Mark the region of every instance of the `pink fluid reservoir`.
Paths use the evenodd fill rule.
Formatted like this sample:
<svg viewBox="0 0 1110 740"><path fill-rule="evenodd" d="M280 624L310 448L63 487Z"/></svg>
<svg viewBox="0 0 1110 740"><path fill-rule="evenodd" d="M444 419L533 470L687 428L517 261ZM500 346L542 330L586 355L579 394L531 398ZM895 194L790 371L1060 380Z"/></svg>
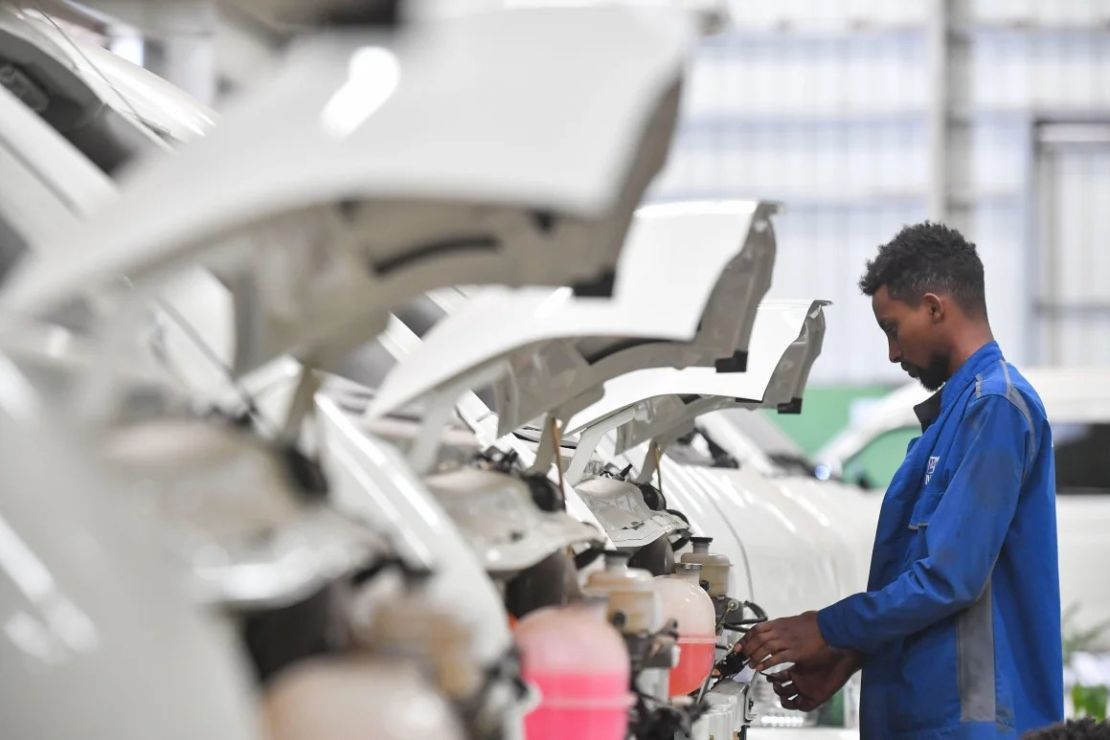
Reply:
<svg viewBox="0 0 1110 740"><path fill-rule="evenodd" d="M627 732L628 710L631 704L629 656L620 633L605 620L605 601L591 601L563 607L553 607L537 610L520 621L516 631L516 638L521 654L523 678L541 694L539 706L525 717L525 733L527 740L562 740L566 738L585 740L623 740Z"/></svg>
<svg viewBox="0 0 1110 740"><path fill-rule="evenodd" d="M678 625L679 662L671 671L669 681L671 697L696 692L713 670L716 636L716 617L712 600L699 583L701 568L698 564L678 563L673 575L656 577L655 582L662 601L662 615L664 620L675 619Z"/></svg>

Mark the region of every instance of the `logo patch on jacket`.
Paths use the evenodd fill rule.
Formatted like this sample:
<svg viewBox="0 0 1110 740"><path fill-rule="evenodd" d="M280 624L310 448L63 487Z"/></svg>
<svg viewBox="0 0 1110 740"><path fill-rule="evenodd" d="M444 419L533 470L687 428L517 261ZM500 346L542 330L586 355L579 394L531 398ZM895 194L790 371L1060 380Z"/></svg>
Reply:
<svg viewBox="0 0 1110 740"><path fill-rule="evenodd" d="M931 456L928 460L926 473L924 481L925 485L928 485L934 473L940 458L939 456Z"/></svg>

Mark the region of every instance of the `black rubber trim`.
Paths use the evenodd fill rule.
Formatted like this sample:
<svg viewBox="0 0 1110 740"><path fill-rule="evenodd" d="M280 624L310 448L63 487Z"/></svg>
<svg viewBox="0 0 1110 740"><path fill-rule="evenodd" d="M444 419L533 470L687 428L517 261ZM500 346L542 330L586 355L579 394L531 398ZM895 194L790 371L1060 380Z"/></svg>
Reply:
<svg viewBox="0 0 1110 740"><path fill-rule="evenodd" d="M748 364L748 350L735 351L731 357L719 359L715 362L715 368L717 372L723 373L746 372Z"/></svg>
<svg viewBox="0 0 1110 740"><path fill-rule="evenodd" d="M779 414L800 414L802 411L802 398L798 397L791 400L790 402L778 405L777 410Z"/></svg>
<svg viewBox="0 0 1110 740"><path fill-rule="evenodd" d="M610 270L595 280L578 282L571 286L575 296L580 297L589 297L608 298L612 297L615 286L615 271Z"/></svg>
<svg viewBox="0 0 1110 740"><path fill-rule="evenodd" d="M396 28L402 24L402 18L400 8L402 0L366 0L356 4L348 4L352 7L325 11L317 21L322 25L345 27L352 26L365 27L370 26L382 28Z"/></svg>
<svg viewBox="0 0 1110 740"><path fill-rule="evenodd" d="M441 240L417 246L393 257L382 259L371 263L371 267L378 274L384 276L431 257L453 253L476 252L497 252L500 247L500 242L497 238L487 235L474 235Z"/></svg>
<svg viewBox="0 0 1110 740"><path fill-rule="evenodd" d="M664 342L668 340L660 338L631 338L618 341L591 355L584 358L589 364L593 365L610 356L618 353L638 346Z"/></svg>

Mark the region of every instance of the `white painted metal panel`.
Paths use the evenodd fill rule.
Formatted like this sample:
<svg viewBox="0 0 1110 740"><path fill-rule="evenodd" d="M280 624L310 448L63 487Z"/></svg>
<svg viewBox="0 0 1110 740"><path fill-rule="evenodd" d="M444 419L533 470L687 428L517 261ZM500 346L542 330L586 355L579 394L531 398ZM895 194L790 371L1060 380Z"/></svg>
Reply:
<svg viewBox="0 0 1110 740"><path fill-rule="evenodd" d="M776 224L781 265L805 265L808 269L777 275L771 295L823 295L838 304L837 321L830 323L824 361L815 369L814 382L880 382L900 377L885 365L883 342L854 286L866 259L902 225L925 218L930 192L927 122L933 98L927 80L930 1L900 2L794 0L771 4L732 3L735 30L704 42L693 63L683 104L683 117L669 164L651 194L654 199L736 196L778 198L786 207ZM1039 120L1110 120L1110 0L955 0L947 5L954 32L948 43L947 99L953 111L946 147L949 171L947 218L979 246L987 270L988 302L996 332L1008 355L1017 362L1092 362L1106 359L1093 348L1045 355L1031 323L1039 275L1036 257L1068 244L1058 256L1058 292L1070 301L1103 301L1096 276L1109 274L1101 246L1110 232L1110 209L1078 204L1104 202L1101 182L1110 180L1098 157L1059 164L1072 185L1060 184L1055 197L1063 231L1048 243L1028 230L1033 218L1032 124ZM1087 313L1064 322L1053 332L1061 348L1095 344L1090 337L1110 335L1110 320Z"/></svg>
<svg viewBox="0 0 1110 740"><path fill-rule="evenodd" d="M1106 206L1110 190L1110 146L1056 146L1040 154L1038 187L1041 194L1039 242L1038 319L1038 359L1046 363L1072 365L1110 362L1110 281L1110 252L1106 248L1106 236L1110 231L1110 214Z"/></svg>

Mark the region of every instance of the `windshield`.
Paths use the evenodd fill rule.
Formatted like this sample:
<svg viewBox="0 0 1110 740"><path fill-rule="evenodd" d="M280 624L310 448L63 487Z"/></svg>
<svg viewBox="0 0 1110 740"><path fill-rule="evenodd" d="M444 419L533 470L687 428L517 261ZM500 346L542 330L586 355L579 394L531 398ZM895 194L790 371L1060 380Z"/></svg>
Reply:
<svg viewBox="0 0 1110 740"><path fill-rule="evenodd" d="M1055 458L1057 493L1061 495L1083 493L1110 493L1110 457L1106 454L1110 447L1110 424L1057 423L1052 426ZM843 465L843 479L884 491L903 460L909 442L921 433L917 427L903 427L885 433L872 440Z"/></svg>
<svg viewBox="0 0 1110 740"><path fill-rule="evenodd" d="M918 427L903 427L888 431L876 437L844 462L841 477L845 480L859 485L863 488L885 490L903 460L910 441L921 434Z"/></svg>

